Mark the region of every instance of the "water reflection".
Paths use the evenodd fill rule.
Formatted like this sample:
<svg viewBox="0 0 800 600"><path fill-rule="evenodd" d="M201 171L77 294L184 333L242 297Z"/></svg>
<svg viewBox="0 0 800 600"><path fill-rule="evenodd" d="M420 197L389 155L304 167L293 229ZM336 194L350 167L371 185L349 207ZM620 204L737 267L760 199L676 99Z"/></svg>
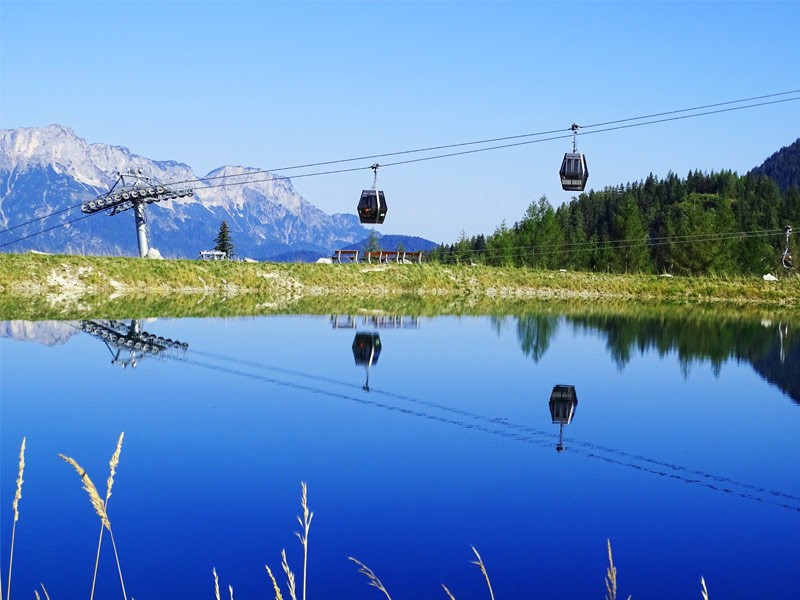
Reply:
<svg viewBox="0 0 800 600"><path fill-rule="evenodd" d="M184 356L189 346L185 343L149 333L142 329L142 319L132 319L128 325L121 321L112 320L106 321L83 320L77 326L80 330L101 341L109 351L112 357L111 364L115 364L125 368L129 366L135 369L141 360L150 356L160 356L172 358L180 358Z"/></svg>
<svg viewBox="0 0 800 600"><path fill-rule="evenodd" d="M559 385L554 386L550 397L549 404L550 412L553 424L559 424L559 438L556 446L557 452L562 453L566 448L563 444L563 432L564 426L570 424L573 418L578 401L574 386L570 385Z"/></svg>
<svg viewBox="0 0 800 600"><path fill-rule="evenodd" d="M562 431L557 435L528 423L514 421L504 417L490 417L477 412L410 395L371 388L370 398L350 393L345 389L360 389L348 382L294 369L287 369L252 360L244 360L217 354L194 350L190 353L229 364L218 364L188 359L187 363L207 370L219 372L348 402L480 433L505 440L547 448L564 448L563 426L573 420L578 399L573 386L557 385L560 389L554 406ZM594 460L725 494L779 507L800 513L800 496L779 490L720 475L709 471L658 459L621 448L568 437L570 452ZM230 363L251 369L282 374L286 377L264 375L240 368L234 368ZM294 380L298 377L309 382L303 383Z"/></svg>
<svg viewBox="0 0 800 600"><path fill-rule="evenodd" d="M729 360L748 363L763 378L780 389L795 402L800 404L800 337L787 323L767 321L696 318L656 313L632 316L597 314L558 316L537 314L515 317L517 337L523 353L538 363L545 355L562 324L569 324L577 331L603 333L608 351L620 371L626 367L635 353L642 354L652 350L662 357L675 353L685 377L689 375L693 364L708 361L711 365L713 373L718 377L723 363Z"/></svg>
<svg viewBox="0 0 800 600"><path fill-rule="evenodd" d="M377 364L380 354L382 348L379 334L376 332L367 333L363 332L356 333L352 346L353 355L357 366L364 366L366 371L366 381L362 388L366 391L370 391L369 380L369 375L370 367Z"/></svg>
<svg viewBox="0 0 800 600"><path fill-rule="evenodd" d="M550 345L552 339L558 328L559 318L552 315L532 315L528 316L517 318L517 336L520 342L524 355L531 357L536 363L544 356Z"/></svg>
<svg viewBox="0 0 800 600"><path fill-rule="evenodd" d="M370 329L419 329L419 318L415 316L397 315L385 315L381 314L367 315L335 314L330 316L330 323L333 329L356 329L360 327L366 327ZM369 383L370 369L373 365L377 365L382 347L379 334L374 331L357 333L352 345L352 350L356 365L365 367L366 377L362 390L369 392L371 388Z"/></svg>
<svg viewBox="0 0 800 600"><path fill-rule="evenodd" d="M376 329L419 329L419 318L415 316L397 315L360 315L361 325L370 327ZM358 325L359 316L353 315L330 315L330 322L333 329L356 329Z"/></svg>
<svg viewBox="0 0 800 600"><path fill-rule="evenodd" d="M572 385L555 385L550 397L551 422L560 424L558 435L524 420L489 416L460 404L450 405L428 399L428 395L401 394L374 388L369 384L369 369L378 362L383 345L376 331L357 332L351 347L356 365L367 369L367 380L364 386L306 371L281 367L256 360L249 360L189 347L184 343L147 333L140 322L96 321L72 324L73 331L81 330L104 342L115 359L123 350L142 353L150 346L161 348L151 355L166 356L170 347L186 355L182 363L208 371L248 379L257 383L285 387L325 397L448 425L460 429L480 432L489 436L563 451L568 446L573 454L760 502L800 512L800 497L778 489L751 484L744 480L719 475L709 470L657 459L619 444L607 445L572 437L564 439L563 428L574 420L578 397ZM605 328L609 345L616 343L645 351L657 339L662 341L658 351L663 355L677 346L682 353L713 347L701 339L706 330L704 323L691 334L695 322L635 319L631 326L612 317L555 317L537 315L518 319L517 333L524 332L526 355L542 357L554 339L560 324L572 322L576 329L597 330ZM774 365L785 365L788 383L797 383L798 343L784 324L723 322L709 328L718 331L716 347L725 347L721 340L734 344L728 355L746 354L749 350L738 334L753 341L755 349L749 355L774 356ZM17 322L0 324L0 330L10 337L30 340L35 330L43 343L56 338L44 328ZM331 323L349 324L404 323L403 317L378 320L368 317L331 317ZM352 391L360 389L371 390L370 398ZM633 335L620 335L619 329ZM686 330L679 335L679 324ZM696 340L696 347L689 344L689 340Z"/></svg>

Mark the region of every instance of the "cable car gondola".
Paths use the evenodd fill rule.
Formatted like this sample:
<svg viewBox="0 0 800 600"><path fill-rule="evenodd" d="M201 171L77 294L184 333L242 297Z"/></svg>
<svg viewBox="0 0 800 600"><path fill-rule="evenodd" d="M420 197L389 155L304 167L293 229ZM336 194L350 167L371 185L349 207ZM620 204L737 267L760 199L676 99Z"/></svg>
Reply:
<svg viewBox="0 0 800 600"><path fill-rule="evenodd" d="M369 380L369 371L370 367L377 364L381 349L381 343L379 334L375 332L370 333L360 332L356 334L352 345L353 355L357 366L365 366L366 370L366 381L363 387L364 391L370 391Z"/></svg>
<svg viewBox="0 0 800 600"><path fill-rule="evenodd" d="M371 165L374 173L373 189L363 190L357 208L361 224L383 224L387 211L387 207L384 192L376 189L378 163Z"/></svg>
<svg viewBox="0 0 800 600"><path fill-rule="evenodd" d="M588 178L589 172L585 156L577 151L577 134L579 127L577 124L573 124L571 128L573 132L573 152L569 153L565 153L563 161L559 172L561 180L562 188L566 191L584 191Z"/></svg>

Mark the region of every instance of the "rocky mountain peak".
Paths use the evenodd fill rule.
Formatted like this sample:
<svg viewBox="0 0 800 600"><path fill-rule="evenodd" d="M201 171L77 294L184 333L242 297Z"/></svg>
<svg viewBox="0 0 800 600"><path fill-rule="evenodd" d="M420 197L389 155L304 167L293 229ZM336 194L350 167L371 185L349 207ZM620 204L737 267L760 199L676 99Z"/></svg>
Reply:
<svg viewBox="0 0 800 600"><path fill-rule="evenodd" d="M118 172L137 171L162 183L185 182L194 189L194 195L150 205L148 209L151 244L168 257L193 257L212 242L222 220L227 221L233 233L238 255L261 259L301 252L307 258L327 255L333 247L342 247L366 238L369 233L354 215L328 215L301 197L293 187L290 179L255 168L228 165L214 170L199 179L189 166L175 161L156 161L133 154L126 147L87 142L68 127L52 125L46 127L0 130L0 224L8 226L29 220L31 224L15 232L22 238L59 221L37 221L40 215L56 213L62 223L80 214L79 205L109 190L116 180ZM99 213L95 216L20 243L13 249L106 254L134 253L136 246L131 224L124 214L112 217Z"/></svg>

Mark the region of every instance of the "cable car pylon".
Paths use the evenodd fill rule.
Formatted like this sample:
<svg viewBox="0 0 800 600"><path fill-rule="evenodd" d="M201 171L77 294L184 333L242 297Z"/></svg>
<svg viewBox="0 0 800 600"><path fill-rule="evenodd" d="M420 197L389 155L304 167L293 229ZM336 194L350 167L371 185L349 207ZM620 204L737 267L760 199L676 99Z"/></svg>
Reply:
<svg viewBox="0 0 800 600"><path fill-rule="evenodd" d="M127 173L117 172L117 180L108 192L99 196L94 200L86 202L81 205L82 212L88 214L109 210L107 214L111 216L133 208L135 219L138 245L140 257L147 257L150 250L149 243L149 233L146 214L146 205L164 200L195 195L190 187L172 188L159 184L151 178L143 176L140 168L136 171L131 170Z"/></svg>
<svg viewBox="0 0 800 600"><path fill-rule="evenodd" d="M786 240L785 250L781 259L782 264L786 269L790 269L794 267L792 257L790 253L790 237L792 233L792 228L789 224L785 226Z"/></svg>

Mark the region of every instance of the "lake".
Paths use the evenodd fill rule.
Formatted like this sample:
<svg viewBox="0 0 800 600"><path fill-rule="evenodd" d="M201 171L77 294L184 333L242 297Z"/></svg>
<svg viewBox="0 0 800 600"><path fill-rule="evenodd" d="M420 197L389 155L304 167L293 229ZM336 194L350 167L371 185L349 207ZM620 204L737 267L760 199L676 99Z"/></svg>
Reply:
<svg viewBox="0 0 800 600"><path fill-rule="evenodd" d="M757 319L699 319L687 314L624 316L587 312L581 315L538 314L502 317L331 315L239 318L0 323L1 557L5 593L20 442L26 436L25 474L15 539L11 597L30 598L42 582L53 599L89 597L100 526L77 472L56 455L74 457L105 496L110 459L122 431L124 442L108 511L128 598L214 598L212 567L227 598L230 583L237 599L275 597L264 566L268 564L282 586L281 548L302 586L303 550L298 540L301 482L307 482L309 508L314 514L308 537L308 598L381 598L349 556L371 567L393 598L446 598L443 583L458 600L490 597L471 547L480 551L496 598L603 598L610 538L621 598L699 598L702 575L712 598L798 598L800 587L800 337L796 324ZM112 547L107 533L102 543L96 598L123 597Z"/></svg>

